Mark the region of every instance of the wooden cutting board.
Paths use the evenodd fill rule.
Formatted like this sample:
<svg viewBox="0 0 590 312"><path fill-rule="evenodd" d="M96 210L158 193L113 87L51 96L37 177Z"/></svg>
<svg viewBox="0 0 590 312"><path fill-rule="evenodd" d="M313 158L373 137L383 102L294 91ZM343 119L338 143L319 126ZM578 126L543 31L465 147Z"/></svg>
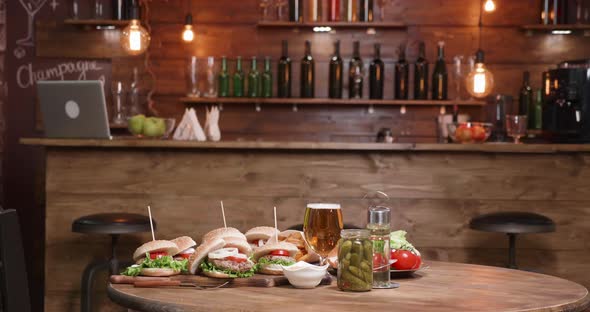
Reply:
<svg viewBox="0 0 590 312"><path fill-rule="evenodd" d="M190 283L199 286L209 286L220 285L226 282L229 282L223 287L274 287L278 286L289 285L288 279L284 276L279 276L256 274L249 278L222 279L196 275L180 275L169 277L146 277L140 276L136 277L132 277L120 275L112 275L110 278L110 282L114 284L133 284L137 282L149 281L158 282L179 281L182 283ZM332 281L331 275L327 274L321 281L320 285L329 285Z"/></svg>

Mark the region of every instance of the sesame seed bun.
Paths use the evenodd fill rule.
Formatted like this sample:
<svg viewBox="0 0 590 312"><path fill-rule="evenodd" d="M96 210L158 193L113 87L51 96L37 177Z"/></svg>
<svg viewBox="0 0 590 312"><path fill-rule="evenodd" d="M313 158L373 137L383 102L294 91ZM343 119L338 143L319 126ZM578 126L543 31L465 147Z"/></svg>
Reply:
<svg viewBox="0 0 590 312"><path fill-rule="evenodd" d="M191 274L195 274L200 271L200 265L210 252L220 249L224 247L226 243L222 238L216 238L211 240L205 241L197 248L194 254L190 256L188 263L188 269Z"/></svg>
<svg viewBox="0 0 590 312"><path fill-rule="evenodd" d="M191 237L185 236L181 236L170 241L177 245L179 250L179 253L192 247L196 246L197 244Z"/></svg>
<svg viewBox="0 0 590 312"><path fill-rule="evenodd" d="M136 249L133 255L133 259L136 261L145 257L145 254L148 253L165 251L168 255L172 256L178 254L180 251L177 245L173 242L165 240L157 240L153 241L150 241L142 245Z"/></svg>
<svg viewBox="0 0 590 312"><path fill-rule="evenodd" d="M230 227L226 228L219 228L211 231L205 234L202 241L205 242L211 240L215 238L219 238L224 239L228 237L232 237L242 239L246 241L247 240L244 234L243 234L238 230L234 228Z"/></svg>
<svg viewBox="0 0 590 312"><path fill-rule="evenodd" d="M281 242L277 243L269 243L259 248L254 252L253 256L253 260L256 261L261 257L267 255L271 252L277 250L285 250L289 252L289 257L294 257L299 251L299 249L294 245L290 243L284 242Z"/></svg>
<svg viewBox="0 0 590 312"><path fill-rule="evenodd" d="M259 226L261 227L256 227L249 230L244 234L249 242L252 241L261 239L265 240L269 240L270 238L276 236L274 235L279 233L279 232L276 228L272 227L264 226Z"/></svg>
<svg viewBox="0 0 590 312"><path fill-rule="evenodd" d="M169 268L143 268L140 273L141 276L162 277L167 277L176 275L180 274L180 271Z"/></svg>

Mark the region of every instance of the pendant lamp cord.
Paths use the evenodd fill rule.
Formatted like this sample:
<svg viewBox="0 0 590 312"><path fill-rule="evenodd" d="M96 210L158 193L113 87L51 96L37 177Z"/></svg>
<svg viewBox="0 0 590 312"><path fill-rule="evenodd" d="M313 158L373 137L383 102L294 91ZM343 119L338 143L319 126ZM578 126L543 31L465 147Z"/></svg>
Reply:
<svg viewBox="0 0 590 312"><path fill-rule="evenodd" d="M144 55L144 67L146 72L150 75L152 82L150 90L148 91L147 98L148 110L155 116L159 116L159 112L155 107L155 101L153 100L153 96L157 87L157 79L155 74L151 67L150 49L149 46ZM150 13L149 2L152 0L140 0L140 4L143 8L143 22L147 31L151 34L152 29L150 22Z"/></svg>
<svg viewBox="0 0 590 312"><path fill-rule="evenodd" d="M483 23L483 12L484 0L482 0L480 1L479 12L479 16L478 29L479 33L478 38L478 50L481 50L481 42Z"/></svg>

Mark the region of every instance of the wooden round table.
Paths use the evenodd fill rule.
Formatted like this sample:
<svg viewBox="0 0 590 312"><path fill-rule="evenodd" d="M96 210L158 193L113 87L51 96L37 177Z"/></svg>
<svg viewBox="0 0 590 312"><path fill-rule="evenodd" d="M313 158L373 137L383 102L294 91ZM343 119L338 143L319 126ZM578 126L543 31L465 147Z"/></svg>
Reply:
<svg viewBox="0 0 590 312"><path fill-rule="evenodd" d="M555 277L540 274L494 267L440 262L429 262L430 267L411 278L395 280L401 284L401 288L389 290L373 290L369 292L359 293L339 291L334 282L329 286L323 286L313 289L296 289L290 286L268 288L252 287L205 290L170 288L135 288L129 285L110 285L108 290L109 296L114 302L125 307L145 312L196 311L373 311L454 311L584 311L590 307L590 299L587 289L579 284Z"/></svg>

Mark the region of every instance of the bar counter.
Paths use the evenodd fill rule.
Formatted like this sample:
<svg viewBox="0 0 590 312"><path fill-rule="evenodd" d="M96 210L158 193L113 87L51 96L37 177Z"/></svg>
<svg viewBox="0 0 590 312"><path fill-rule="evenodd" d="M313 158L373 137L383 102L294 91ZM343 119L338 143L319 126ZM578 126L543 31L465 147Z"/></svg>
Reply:
<svg viewBox="0 0 590 312"><path fill-rule="evenodd" d="M544 214L557 223L556 233L520 235L517 244L517 259L521 267L571 280L590 287L590 274L586 267L590 257L590 145L524 145L502 144L466 145L444 144L371 144L285 142L234 142L202 143L124 139L100 140L21 139L22 144L43 146L46 150L46 246L45 257L46 279L46 311L78 311L80 278L85 265L94 259L109 256L109 236L72 234L69 226L77 217L94 213L122 211L147 214L146 207L149 203L158 225L157 238L169 239L182 235L191 235L198 241L204 232L223 225L218 202L223 199L228 225L244 231L256 225L273 225L273 206L277 206L280 229L302 223L305 203L318 201L342 203L345 222L363 227L368 203L361 199L369 190L381 190L390 195L393 228L408 230L408 237L422 252L426 262L435 260L503 266L508 259L507 236L500 234L478 232L468 229L469 219L480 214L501 211L528 211ZM147 234L123 236L118 251L120 257L128 259L138 244L152 238ZM105 292L106 284L101 284L99 302L109 305Z"/></svg>

